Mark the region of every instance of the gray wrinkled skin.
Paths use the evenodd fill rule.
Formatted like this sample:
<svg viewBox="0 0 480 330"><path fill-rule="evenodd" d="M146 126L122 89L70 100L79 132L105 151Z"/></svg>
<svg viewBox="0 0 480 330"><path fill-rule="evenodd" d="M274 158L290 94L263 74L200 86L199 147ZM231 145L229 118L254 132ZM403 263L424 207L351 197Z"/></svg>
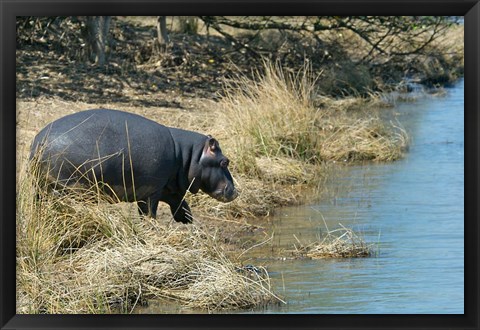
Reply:
<svg viewBox="0 0 480 330"><path fill-rule="evenodd" d="M99 183L105 193L115 196L121 201L136 202L141 213L155 218L159 200L169 205L175 220L184 223L192 222L191 209L183 199L187 189L194 194L201 190L218 200L224 202L232 201L238 195L228 168L228 159L223 155L218 143L214 138L194 132L164 126L138 115L116 110L96 109L79 112L61 118L49 124L37 134L32 144L30 158L39 157L41 172L47 175L52 186L61 187L77 185L86 186Z"/></svg>

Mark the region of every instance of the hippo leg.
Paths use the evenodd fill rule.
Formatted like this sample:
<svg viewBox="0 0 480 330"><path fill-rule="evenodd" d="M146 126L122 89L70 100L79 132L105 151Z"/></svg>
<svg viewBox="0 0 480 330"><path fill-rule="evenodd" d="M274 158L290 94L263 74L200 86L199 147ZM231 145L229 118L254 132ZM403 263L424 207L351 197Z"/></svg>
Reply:
<svg viewBox="0 0 480 330"><path fill-rule="evenodd" d="M140 200L137 203L138 208L141 215L145 215L149 216L153 218L156 218L157 210L159 201L158 199L154 199L148 198L147 201Z"/></svg>
<svg viewBox="0 0 480 330"><path fill-rule="evenodd" d="M175 221L185 223L191 223L193 219L190 209L186 201L183 200L183 196L174 194L172 194L162 198L162 201L166 202L170 207L170 209Z"/></svg>

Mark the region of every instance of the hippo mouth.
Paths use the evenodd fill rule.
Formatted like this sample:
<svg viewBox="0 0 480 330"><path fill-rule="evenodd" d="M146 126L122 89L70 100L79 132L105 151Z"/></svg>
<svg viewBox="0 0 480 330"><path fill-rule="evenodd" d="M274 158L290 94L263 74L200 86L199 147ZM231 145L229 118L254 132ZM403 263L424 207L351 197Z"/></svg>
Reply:
<svg viewBox="0 0 480 330"><path fill-rule="evenodd" d="M234 199L238 197L238 193L236 189L227 185L222 189L218 189L208 194L212 197L219 201L224 202L230 202L234 200Z"/></svg>

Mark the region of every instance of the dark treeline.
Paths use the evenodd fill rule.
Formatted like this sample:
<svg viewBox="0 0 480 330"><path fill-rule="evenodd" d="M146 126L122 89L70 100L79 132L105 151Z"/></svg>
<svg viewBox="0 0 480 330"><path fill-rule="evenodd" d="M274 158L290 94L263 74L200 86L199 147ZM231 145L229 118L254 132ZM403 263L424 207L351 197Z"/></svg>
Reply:
<svg viewBox="0 0 480 330"><path fill-rule="evenodd" d="M162 69L169 70L174 67L196 74L201 63L208 61L224 66L218 76L222 76L232 63L245 71L253 67L259 67L264 59L277 61L286 68L297 69L307 62L317 72L323 72L327 82L323 88L324 92L333 95L362 94L377 90L385 90L395 85L406 76L420 75L423 83L433 85L450 83L463 73L463 67L451 68L463 54L452 54L432 46L448 32L451 27L461 23L458 17L416 16L359 16L353 17L331 16L317 16L295 17L273 16L237 17L227 16L172 17L158 16L150 27L129 24L125 17L17 17L17 50L33 47L55 53L59 57L72 62L87 64L97 68L103 68L116 63L125 71L134 70L140 65L161 61Z"/></svg>

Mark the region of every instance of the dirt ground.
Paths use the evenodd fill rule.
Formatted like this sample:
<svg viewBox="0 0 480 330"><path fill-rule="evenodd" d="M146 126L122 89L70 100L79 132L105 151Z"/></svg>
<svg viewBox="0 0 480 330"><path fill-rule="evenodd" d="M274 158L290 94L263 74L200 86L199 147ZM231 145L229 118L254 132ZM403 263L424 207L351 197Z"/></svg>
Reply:
<svg viewBox="0 0 480 330"><path fill-rule="evenodd" d="M97 68L88 63L85 54L85 45L81 43L79 32L72 32L61 40L51 32L50 38L31 41L22 39L17 50L17 98L30 99L44 96L60 98L65 101L84 102L99 105L110 103L126 104L141 107L165 107L185 110L200 109L204 99L211 100L218 98L223 78L236 72L248 70L251 66L248 58L240 57L236 58L235 65L231 62L232 56L226 56L228 43L218 36L201 34L191 35L170 33L171 45L166 53L155 53L152 47L156 32L154 23L147 19L129 18L118 17L113 20L111 30L111 41L107 50L107 64L105 68ZM71 24L67 24L63 28L68 29Z"/></svg>
<svg viewBox="0 0 480 330"><path fill-rule="evenodd" d="M246 70L249 66L247 62L237 62L235 69L232 63L222 61L221 50L225 43L222 39L215 36L171 34L172 45L167 54L152 54L152 44L155 37L154 21L147 19L119 17L112 24L112 43L107 51L108 63L105 68L96 68L86 61L78 60L83 50L82 45L78 43L78 33L58 41L58 36L53 34L35 41L17 40L17 71L16 88L17 110L17 143L20 159L24 157L25 152L36 133L48 123L65 115L83 110L95 108L112 108L136 113L166 125L195 130L205 134L216 134L215 127L221 126L214 114L217 101L222 91L222 84L225 77L238 71L238 64Z"/></svg>

